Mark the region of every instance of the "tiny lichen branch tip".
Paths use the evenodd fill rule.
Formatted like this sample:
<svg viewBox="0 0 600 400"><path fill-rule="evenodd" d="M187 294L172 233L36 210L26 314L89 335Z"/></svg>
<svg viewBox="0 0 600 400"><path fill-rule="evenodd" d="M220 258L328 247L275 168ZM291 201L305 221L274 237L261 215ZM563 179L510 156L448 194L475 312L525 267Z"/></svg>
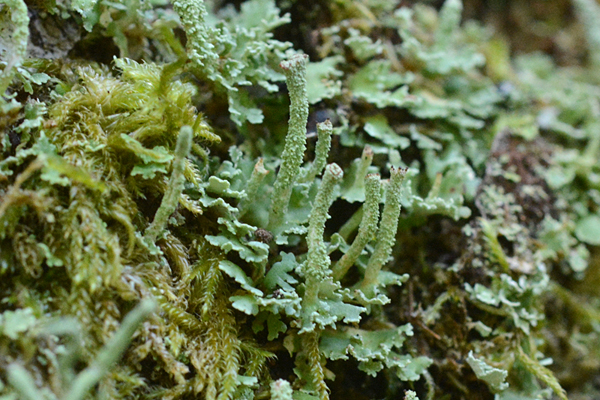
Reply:
<svg viewBox="0 0 600 400"><path fill-rule="evenodd" d="M299 173L306 147L306 126L308 118L308 99L306 87L306 68L308 60L308 55L296 54L286 61L281 62L281 66L285 73L290 100L290 109L289 126L281 159L281 166L274 185L271 209L269 217L269 230L273 231L280 226L286 212L294 183Z"/></svg>
<svg viewBox="0 0 600 400"><path fill-rule="evenodd" d="M374 153L370 145L366 145L363 150L359 163L357 172L355 178L355 185L358 187L364 187L365 182L365 178L368 172L368 170L371 165L373 159Z"/></svg>
<svg viewBox="0 0 600 400"><path fill-rule="evenodd" d="M6 373L7 379L10 384L24 400L37 400L45 398L41 391L37 387L34 379L28 371L22 366L12 362L6 369Z"/></svg>
<svg viewBox="0 0 600 400"><path fill-rule="evenodd" d="M332 122L328 119L323 122L317 124L317 136L318 138L315 151L315 159L308 174L307 175L305 180L308 182L312 182L315 177L319 175L327 163L327 159L331 146L331 141L333 130Z"/></svg>
<svg viewBox="0 0 600 400"><path fill-rule="evenodd" d="M400 197L402 184L408 169L391 167L390 177L385 196L385 203L377 236L377 243L373 254L369 260L361 286L362 291L368 296L373 296L378 282L378 277L381 270L388 260L395 242L396 235L401 208Z"/></svg>
<svg viewBox="0 0 600 400"><path fill-rule="evenodd" d="M285 60L280 63L280 67L288 74L292 74L300 72L300 70L305 69L308 61L308 56L304 54L294 54L289 60Z"/></svg>
<svg viewBox="0 0 600 400"><path fill-rule="evenodd" d="M362 157L363 157L366 159L372 160L374 153L372 147L368 145L365 145L365 146L362 153Z"/></svg>
<svg viewBox="0 0 600 400"><path fill-rule="evenodd" d="M259 158L254 167L252 173L245 190L245 196L240 202L238 208L240 213L240 217L244 215L248 210L249 206L255 201L259 189L261 184L266 176L268 175L269 171L264 168L264 158Z"/></svg>
<svg viewBox="0 0 600 400"><path fill-rule="evenodd" d="M374 153L372 147L368 145L366 145L363 150L361 157L361 166L363 166L363 168L368 168L371 164L373 159Z"/></svg>
<svg viewBox="0 0 600 400"><path fill-rule="evenodd" d="M270 388L271 394L271 400L292 400L293 391L289 382L283 379L279 379L271 382Z"/></svg>
<svg viewBox="0 0 600 400"><path fill-rule="evenodd" d="M340 281L350 268L356 261L368 243L373 237L376 231L379 218L379 205L381 198L381 183L379 174L368 174L365 179L365 201L363 214L358 233L352 244L346 252L333 268L333 278Z"/></svg>

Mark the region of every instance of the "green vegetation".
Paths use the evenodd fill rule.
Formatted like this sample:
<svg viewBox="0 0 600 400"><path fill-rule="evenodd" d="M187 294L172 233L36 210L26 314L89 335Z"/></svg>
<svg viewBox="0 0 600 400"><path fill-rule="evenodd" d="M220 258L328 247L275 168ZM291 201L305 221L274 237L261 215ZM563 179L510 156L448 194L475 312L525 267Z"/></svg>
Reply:
<svg viewBox="0 0 600 400"><path fill-rule="evenodd" d="M0 0L0 399L295 399L599 399L600 339L600 33L600 6L593 0L557 1L543 9L513 1L476 6L475 2L447 0L435 7L418 3L374 0L205 2L201 0ZM521 17L510 33L486 12ZM514 30L537 37L524 50ZM467 19L477 11L483 23Z"/></svg>

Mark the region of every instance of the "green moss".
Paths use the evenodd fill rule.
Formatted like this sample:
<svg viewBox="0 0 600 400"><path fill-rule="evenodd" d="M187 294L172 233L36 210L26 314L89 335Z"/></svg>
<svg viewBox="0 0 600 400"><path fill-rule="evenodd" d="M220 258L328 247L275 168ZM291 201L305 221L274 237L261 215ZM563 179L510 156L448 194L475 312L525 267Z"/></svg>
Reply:
<svg viewBox="0 0 600 400"><path fill-rule="evenodd" d="M172 2L96 1L24 3L6 0L0 3L1 63L0 148L0 393L3 398L218 399L471 398L598 398L593 381L599 363L598 234L600 215L599 131L596 8L588 1L574 1L582 22L552 39L555 46L587 36L589 63L583 56L554 60L548 55L511 53L510 42L461 14L473 15L472 2L446 0L439 10L420 4L379 0L309 3L250 0L238 6L192 0ZM84 36L64 59L36 59L27 53L27 38L43 48L45 12L77 26Z"/></svg>

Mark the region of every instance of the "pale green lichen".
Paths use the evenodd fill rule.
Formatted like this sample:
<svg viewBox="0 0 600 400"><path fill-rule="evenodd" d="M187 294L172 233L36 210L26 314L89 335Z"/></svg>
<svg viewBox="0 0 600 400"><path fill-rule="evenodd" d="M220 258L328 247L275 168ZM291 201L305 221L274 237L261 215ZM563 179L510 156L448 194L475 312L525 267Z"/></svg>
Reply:
<svg viewBox="0 0 600 400"><path fill-rule="evenodd" d="M154 301L148 299L143 301L125 317L119 329L100 351L90 366L79 373L73 381L70 388L65 396L65 400L78 400L83 399L93 386L108 373L110 369L118 360L129 345L133 335L141 323L149 317L155 310L156 306Z"/></svg>
<svg viewBox="0 0 600 400"><path fill-rule="evenodd" d="M284 58L284 52L291 44L271 39L273 35L270 31L289 21L289 16L279 16L279 11L273 0L252 0L243 4L239 14L230 18L227 25L212 26L204 0L175 0L172 5L178 14L188 37L187 45L188 55L193 64L194 71L199 75L215 83L217 92L225 91L228 98L230 116L236 124L241 125L247 121L254 124L261 123L264 117L262 111L243 88L249 85L258 85L270 92L278 91L277 86L273 83L282 80L283 76L272 67Z"/></svg>
<svg viewBox="0 0 600 400"><path fill-rule="evenodd" d="M281 66L285 72L290 99L290 112L287 135L284 149L281 155L281 165L274 184L271 208L269 215L269 230L277 230L281 225L288 208L288 204L291 196L293 185L297 177L306 146L306 123L308 116L308 102L306 90L306 64L308 60L308 56L299 54L287 61L282 62Z"/></svg>
<svg viewBox="0 0 600 400"><path fill-rule="evenodd" d="M365 203L363 206L362 218L358 229L358 233L356 237L349 248L332 269L333 279L340 280L354 264L366 246L373 238L377 229L377 224L379 220L379 205L381 197L381 186L379 174L372 174L365 177Z"/></svg>
<svg viewBox="0 0 600 400"><path fill-rule="evenodd" d="M326 277L330 261L327 255L323 237L324 233L326 220L328 219L328 212L334 199L334 190L337 183L339 183L343 176L343 170L336 164L329 164L326 168L324 175L315 200L309 220L309 225L307 235L307 241L308 249L306 265L303 270L309 280L308 286L314 286L309 283L315 283Z"/></svg>
<svg viewBox="0 0 600 400"><path fill-rule="evenodd" d="M390 178L386 188L385 199L385 204L381 216L381 221L377 235L377 244L366 268L364 277L361 283L360 288L368 297L372 297L375 293L375 288L379 281L379 273L383 267L389 260L395 240L398 226L398 221L401 209L400 197L402 184L407 170L400 168L392 168L390 172Z"/></svg>
<svg viewBox="0 0 600 400"><path fill-rule="evenodd" d="M600 30L597 25L597 21L600 16L600 8L595 1L585 0L573 0L573 3L586 31L586 37L588 44L590 60L591 62L596 68L600 66Z"/></svg>
<svg viewBox="0 0 600 400"><path fill-rule="evenodd" d="M208 15L204 0L183 0L181 1L173 1L173 8L179 16L182 24L188 36L187 46L190 59L199 66L206 68L208 74L212 79L216 79L216 64L218 60L218 54L215 52L214 47L210 40L210 33L206 20Z"/></svg>
<svg viewBox="0 0 600 400"><path fill-rule="evenodd" d="M33 379L25 368L17 364L7 366L7 375L8 381L23 398L27 400L31 400L43 398L43 394L38 390Z"/></svg>
<svg viewBox="0 0 600 400"><path fill-rule="evenodd" d="M358 160L353 182L351 187L343 193L343 198L350 202L361 201L365 201L365 178L367 175L373 159L374 155L373 149L369 146L364 146L360 160Z"/></svg>
<svg viewBox="0 0 600 400"><path fill-rule="evenodd" d="M99 352L90 366L72 377L72 381L64 381L65 389L65 400L82 400L95 385L109 373L110 369L118 360L129 345L133 335L143 321L147 319L155 310L156 306L154 301L147 299L142 301L139 305L126 316L118 330ZM47 397L37 387L33 378L24 367L15 363L7 365L7 373L8 381L24 399L38 399ZM63 379L72 375L74 371L60 370ZM61 363L63 368L73 367L71 360L65 360ZM63 357L74 356L70 354Z"/></svg>
<svg viewBox="0 0 600 400"><path fill-rule="evenodd" d="M264 168L264 161L261 157L256 163L252 171L252 173L245 190L245 197L238 206L240 213L240 217L242 217L252 205L255 201L259 191L261 184L269 171Z"/></svg>
<svg viewBox="0 0 600 400"><path fill-rule="evenodd" d="M492 389L497 392L503 391L509 387L509 385L506 381L508 374L505 370L492 367L482 360L475 357L471 350L466 360L469 365L474 371L477 377L489 384Z"/></svg>
<svg viewBox="0 0 600 400"><path fill-rule="evenodd" d="M324 169L327 163L327 159L331 146L331 140L333 129L333 127L330 120L326 120L325 122L317 124L317 136L318 138L315 150L315 158L305 179L306 182L312 182Z"/></svg>
<svg viewBox="0 0 600 400"><path fill-rule="evenodd" d="M404 397L404 400L419 400L418 396L417 396L416 392L415 392L411 390L407 390Z"/></svg>
<svg viewBox="0 0 600 400"><path fill-rule="evenodd" d="M568 12L545 21L544 13L563 4L536 8L536 20L518 19L528 27L544 25L526 42L559 56L561 68L549 56L523 55L523 43L509 43L474 22L461 24L462 1L446 0L439 11L423 4L403 8L400 1L295 3L254 0L238 3L176 0L173 5L135 0L116 2L79 0L68 4L39 1L29 11L19 2L4 1L0 9L1 45L22 55L3 70L6 100L0 111L0 275L0 357L6 361L0 395L7 398L97 398L234 399L418 398L552 398L593 398L600 396L590 379L598 362L597 248L600 190L596 30L591 24L597 13L591 2L576 2L584 30L571 28ZM24 54L27 25L36 30L31 50L37 52L49 36L39 28L62 19L84 33L83 39L57 34L71 49L59 57L53 48L38 60ZM135 329L122 330L135 303L157 301L160 310ZM325 118L332 120L318 125L314 158L306 153L306 126ZM585 30L591 69L581 63L583 51L570 45ZM287 75L291 100L289 126L285 125L287 98L278 85ZM514 16L530 6L508 4L495 10ZM292 54L287 37L317 62ZM391 178L382 191L378 174L391 170ZM520 36L517 22L507 40ZM381 191L386 192L380 219ZM291 20L290 29L276 29Z"/></svg>
<svg viewBox="0 0 600 400"><path fill-rule="evenodd" d="M306 276L305 291L302 302L303 312L303 322L302 331L314 329L313 317L313 313L318 313L318 302L320 283L330 275L330 260L328 256L323 237L329 209L334 199L334 191L336 184L343 178L343 172L337 164L330 164L326 168L309 220L309 225L307 235L307 243L308 249L307 258L301 272Z"/></svg>
<svg viewBox="0 0 600 400"><path fill-rule="evenodd" d="M282 379L277 380L271 383L271 396L272 400L292 400L292 394L293 392L289 382Z"/></svg>
<svg viewBox="0 0 600 400"><path fill-rule="evenodd" d="M1 0L0 5L4 5L0 10L0 12L9 12L11 21L13 25L10 35L12 39L12 45L10 48L10 54L4 54L3 58L4 62L3 70L0 76L0 93L3 102L5 101L6 91L15 75L16 68L20 66L26 57L27 49L27 44L29 37L29 28L28 30L29 20L27 6L23 0Z"/></svg>

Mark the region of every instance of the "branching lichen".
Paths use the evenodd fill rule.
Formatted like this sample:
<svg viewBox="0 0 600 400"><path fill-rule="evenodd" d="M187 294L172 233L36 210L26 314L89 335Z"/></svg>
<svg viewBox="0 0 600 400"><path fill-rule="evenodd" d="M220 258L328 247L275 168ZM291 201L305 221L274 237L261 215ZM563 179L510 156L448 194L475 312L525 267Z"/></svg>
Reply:
<svg viewBox="0 0 600 400"><path fill-rule="evenodd" d="M401 193L401 188L406 174L406 170L401 168L392 168L390 172L390 178L386 188L385 199L385 203L381 217L381 221L377 235L377 244L366 268L364 277L361 284L361 289L369 298L375 294L375 288L379 281L379 274L383 266L387 263L392 252L392 248L395 243L401 207L400 199Z"/></svg>
<svg viewBox="0 0 600 400"><path fill-rule="evenodd" d="M0 1L0 91L0 346L1 398L133 399L228 399L427 398L599 398L600 392L592 382L600 357L598 293L600 217L598 30L593 23L599 12L593 1L575 0L578 23L562 2L527 13L529 4L494 6L494 20L509 14L515 22L507 34L496 35L476 22L462 23L463 1L447 0L434 7L397 1L276 2L272 0L233 2L174 0L172 6L139 0L54 2ZM318 122L314 158L306 153L307 129ZM582 31L588 36L589 66L576 46ZM519 34L541 24L543 28L523 41ZM529 47L545 51L551 46L551 54L527 55ZM480 2L477 14L484 17L490 6ZM389 170L390 180L379 180Z"/></svg>
<svg viewBox="0 0 600 400"><path fill-rule="evenodd" d="M362 218L357 235L352 244L346 252L333 268L333 276L335 280L340 280L354 264L367 244L372 240L377 229L377 224L379 220L379 205L381 197L381 186L379 174L366 175L365 182L365 196L366 200L363 209Z"/></svg>
<svg viewBox="0 0 600 400"><path fill-rule="evenodd" d="M325 223L328 217L328 211L334 199L334 191L336 184L340 181L343 176L343 172L337 164L330 164L326 168L310 217L307 238L308 251L306 261L302 271L306 278L305 291L302 301L303 313L302 331L309 331L314 329L313 314L319 312L318 308L319 284L330 275L330 260L328 256L324 241Z"/></svg>

